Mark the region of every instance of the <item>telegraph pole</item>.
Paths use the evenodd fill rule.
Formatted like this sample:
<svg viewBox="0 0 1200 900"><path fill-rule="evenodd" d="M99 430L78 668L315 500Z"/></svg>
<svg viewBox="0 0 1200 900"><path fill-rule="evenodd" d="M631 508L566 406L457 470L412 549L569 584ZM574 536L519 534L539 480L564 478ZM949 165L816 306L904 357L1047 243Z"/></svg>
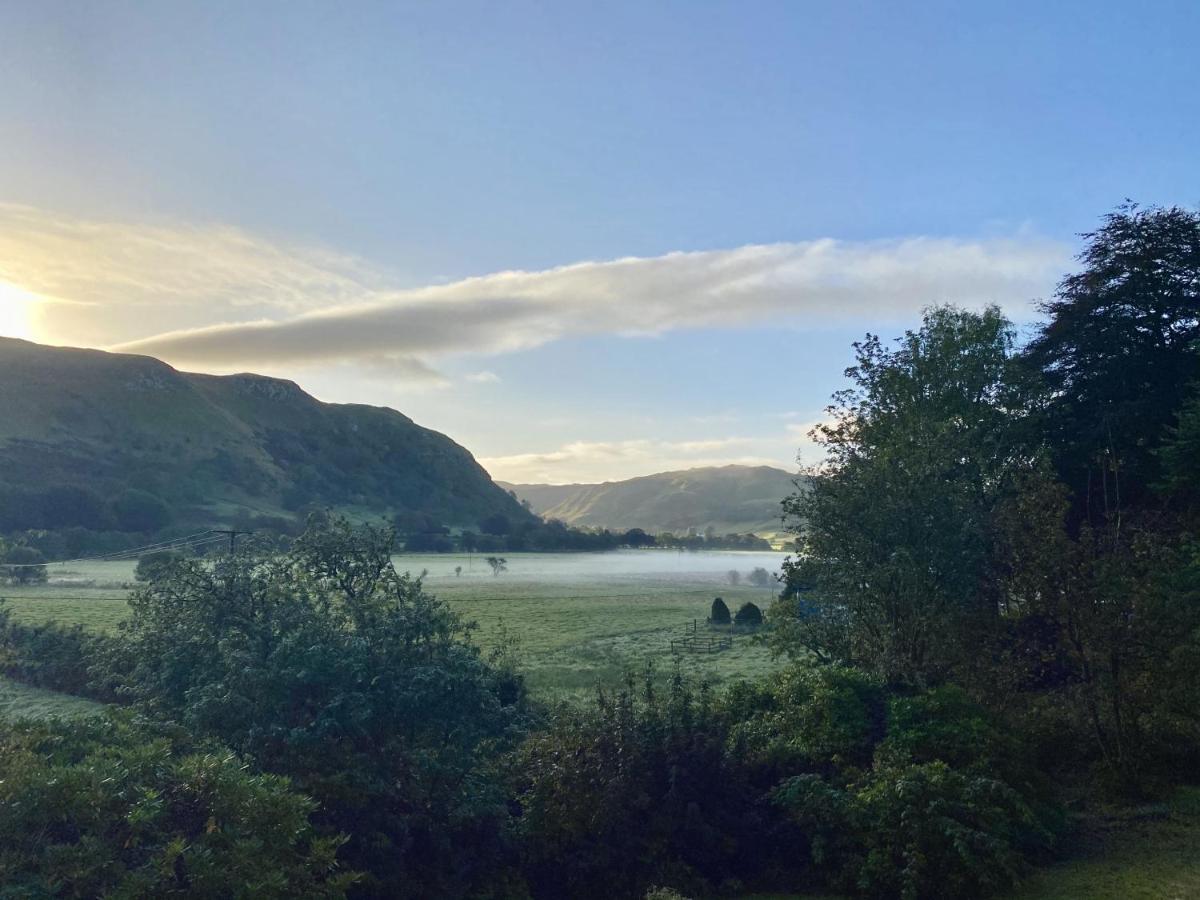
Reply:
<svg viewBox="0 0 1200 900"><path fill-rule="evenodd" d="M255 532L250 531L227 529L212 529L213 533L228 535L230 543L229 548L229 552L231 556L235 554L236 537L240 535L251 535Z"/></svg>

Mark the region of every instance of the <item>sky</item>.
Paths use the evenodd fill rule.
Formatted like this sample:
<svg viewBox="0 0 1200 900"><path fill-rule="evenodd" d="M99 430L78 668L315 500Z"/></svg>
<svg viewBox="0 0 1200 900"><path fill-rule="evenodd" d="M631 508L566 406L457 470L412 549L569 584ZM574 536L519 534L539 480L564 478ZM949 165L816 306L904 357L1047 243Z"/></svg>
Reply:
<svg viewBox="0 0 1200 900"><path fill-rule="evenodd" d="M865 331L896 336L933 303L997 304L1023 325L1072 265L1081 237L1122 201L1195 207L1200 197L1200 3L727 2L547 3L79 3L0 0L0 336L155 355L187 371L254 371L290 378L323 400L389 405L464 444L497 479L520 482L593 482L701 465L768 464L791 469L820 458L809 438Z"/></svg>

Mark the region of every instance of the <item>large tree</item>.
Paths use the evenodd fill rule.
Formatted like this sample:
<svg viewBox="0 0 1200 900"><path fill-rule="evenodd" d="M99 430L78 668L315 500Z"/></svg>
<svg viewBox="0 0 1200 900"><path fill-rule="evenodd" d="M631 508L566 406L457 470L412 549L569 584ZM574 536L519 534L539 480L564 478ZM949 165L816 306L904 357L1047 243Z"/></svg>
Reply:
<svg viewBox="0 0 1200 900"><path fill-rule="evenodd" d="M786 500L784 508L798 537L799 555L786 564L787 590L776 610L785 647L865 666L892 680L923 681L940 677L972 653L966 643L996 618L1000 600L994 570L991 516L1019 471L1033 464L1033 405L1014 362L1014 328L995 307L978 313L947 307L928 309L919 330L906 332L892 349L873 334L855 345L857 364L846 372L854 386L835 395L830 422L815 429L814 437L826 449L827 463L814 473L809 487Z"/></svg>
<svg viewBox="0 0 1200 900"><path fill-rule="evenodd" d="M1050 421L1060 475L1075 494L1076 518L1087 518L1094 523L1150 501L1150 489L1161 475L1156 449L1175 423L1191 382L1200 377L1200 213L1174 207L1141 209L1128 203L1106 217L1100 229L1082 236L1088 242L1078 259L1084 268L1062 280L1053 299L1041 306L1048 319L1027 349L1028 360L1042 372L1053 393Z"/></svg>

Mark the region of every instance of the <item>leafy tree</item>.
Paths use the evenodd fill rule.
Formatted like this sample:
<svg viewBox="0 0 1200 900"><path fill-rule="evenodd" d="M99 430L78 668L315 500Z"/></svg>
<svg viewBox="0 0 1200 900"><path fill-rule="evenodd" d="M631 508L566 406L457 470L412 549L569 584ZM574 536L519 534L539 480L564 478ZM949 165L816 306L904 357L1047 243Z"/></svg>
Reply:
<svg viewBox="0 0 1200 900"><path fill-rule="evenodd" d="M309 820L316 804L291 790L285 778L251 773L240 759L219 747L193 743L179 731L117 716L87 720L10 723L0 735L0 840L0 897L145 897L234 898L342 898L357 876L338 870L336 856L341 837L317 837Z"/></svg>
<svg viewBox="0 0 1200 900"><path fill-rule="evenodd" d="M509 518L501 513L496 513L485 518L479 522L480 531L485 534L498 535L506 535L511 531L512 524Z"/></svg>
<svg viewBox="0 0 1200 900"><path fill-rule="evenodd" d="M737 611L734 617L734 623L738 625L752 627L760 626L763 622L763 615L761 609L755 604L751 602L745 602Z"/></svg>
<svg viewBox="0 0 1200 900"><path fill-rule="evenodd" d="M394 536L378 529L315 521L287 554L259 558L249 551L208 566L184 560L132 595L129 621L103 667L132 701L157 716L174 719L255 759L266 770L285 775L322 804L315 820L324 833L352 834L343 852L348 864L369 874L360 890L391 897L459 896L490 872L502 850L505 809L484 761L522 724L521 695L464 640L468 630L446 605L425 593L419 580L397 573L390 562Z"/></svg>
<svg viewBox="0 0 1200 900"><path fill-rule="evenodd" d="M1140 209L1130 202L1105 218L1100 228L1083 236L1088 243L1079 258L1084 269L1060 282L1054 299L1042 305L1048 319L1028 348L1028 361L1042 372L1053 391L1050 419L1059 472L1073 494L1076 518L1084 516L1094 523L1122 506L1128 511L1151 501L1149 489L1162 475L1156 450L1182 407L1190 384L1200 377L1200 213L1173 207Z"/></svg>
<svg viewBox="0 0 1200 900"><path fill-rule="evenodd" d="M173 515L169 506L159 497L152 493L132 487L124 492L113 502L113 509L120 530L132 532L155 532L172 522Z"/></svg>
<svg viewBox="0 0 1200 900"><path fill-rule="evenodd" d="M748 582L755 587L761 587L765 588L770 586L772 579L770 574L766 568L762 567L754 567L747 577Z"/></svg>
<svg viewBox="0 0 1200 900"><path fill-rule="evenodd" d="M731 616L730 611L727 605L721 597L717 597L712 602L709 619L710 623L716 625L726 625L731 623Z"/></svg>
<svg viewBox="0 0 1200 900"><path fill-rule="evenodd" d="M785 564L787 587L776 611L788 625L777 632L783 648L860 664L893 680L921 682L942 677L956 665L973 660L980 630L986 631L998 616L1000 596L991 573L996 566L989 522L998 503L1010 492L1013 479L1036 461L1030 393L1015 364L1013 328L995 307L979 313L940 306L926 311L920 330L906 332L893 350L873 335L854 345L858 364L846 371L854 387L836 394L829 412L833 422L816 427L814 436L827 452L827 466L813 474L809 487L784 501L802 553Z"/></svg>
<svg viewBox="0 0 1200 900"><path fill-rule="evenodd" d="M727 580L731 586L736 586L740 583L741 577L739 570L731 569L726 573Z"/></svg>
<svg viewBox="0 0 1200 900"><path fill-rule="evenodd" d="M4 557L5 566L0 566L0 569L8 580L15 584L22 585L45 582L48 578L44 555L38 549L22 544L7 547Z"/></svg>
<svg viewBox="0 0 1200 900"><path fill-rule="evenodd" d="M161 550L144 554L139 557L134 574L135 580L142 582L152 581L161 576L165 570L178 563L186 557L178 551L166 550Z"/></svg>
<svg viewBox="0 0 1200 900"><path fill-rule="evenodd" d="M491 567L494 576L497 576L507 570L507 560L501 557L489 556L486 560L487 564Z"/></svg>

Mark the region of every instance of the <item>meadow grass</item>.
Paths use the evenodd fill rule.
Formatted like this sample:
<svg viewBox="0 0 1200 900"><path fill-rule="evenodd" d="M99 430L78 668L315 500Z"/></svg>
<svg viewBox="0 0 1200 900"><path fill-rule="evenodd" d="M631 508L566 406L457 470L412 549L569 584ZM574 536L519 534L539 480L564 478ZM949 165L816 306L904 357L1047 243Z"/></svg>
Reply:
<svg viewBox="0 0 1200 900"><path fill-rule="evenodd" d="M54 716L69 718L96 714L103 710L102 704L72 695L63 694L19 683L0 677L0 720L10 720L24 718L44 718Z"/></svg>
<svg viewBox="0 0 1200 900"><path fill-rule="evenodd" d="M750 635L736 635L732 649L720 652L671 654L671 639L681 639L695 621L702 635L708 633L704 621L714 596L722 596L733 610L746 600L769 606L771 591L723 582L730 567L743 571L780 558L769 554L681 554L651 552L627 554L508 554L510 571L493 577L481 556L407 555L396 557L397 569L418 574L427 569L425 588L445 601L466 620L477 624L472 637L486 652L502 642L512 642L534 696L549 700L591 698L598 683L610 687L619 684L625 671L641 672L650 664L663 679L677 667L688 676L715 684L760 676L778 667L763 642ZM58 570L51 566L49 584L0 589L16 622L57 621L103 632L112 630L128 613L126 599L133 584L133 563L78 563ZM462 565L463 575L454 575L454 567Z"/></svg>

